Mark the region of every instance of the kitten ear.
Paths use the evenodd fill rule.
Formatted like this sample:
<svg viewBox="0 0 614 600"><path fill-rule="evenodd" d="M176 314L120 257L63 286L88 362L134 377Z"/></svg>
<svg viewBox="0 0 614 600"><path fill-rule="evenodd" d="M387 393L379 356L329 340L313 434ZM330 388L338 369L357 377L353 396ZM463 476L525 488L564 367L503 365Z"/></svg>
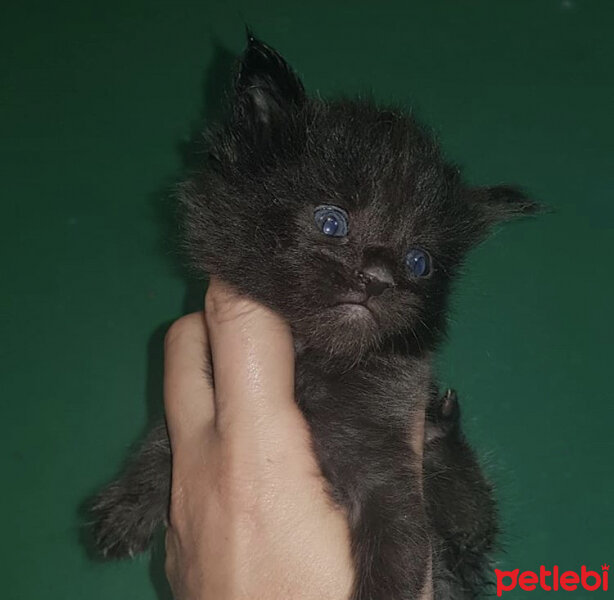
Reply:
<svg viewBox="0 0 614 600"><path fill-rule="evenodd" d="M528 197L524 191L514 186L504 185L475 188L469 189L472 205L477 213L477 230L478 238L484 237L496 224L524 216L535 214L540 211L540 206Z"/></svg>
<svg viewBox="0 0 614 600"><path fill-rule="evenodd" d="M243 119L248 120L252 126L264 129L272 127L288 116L290 112L299 108L304 104L306 97L303 85L296 74L279 53L255 37L248 28L247 33L247 47L241 58L235 84L235 109Z"/></svg>

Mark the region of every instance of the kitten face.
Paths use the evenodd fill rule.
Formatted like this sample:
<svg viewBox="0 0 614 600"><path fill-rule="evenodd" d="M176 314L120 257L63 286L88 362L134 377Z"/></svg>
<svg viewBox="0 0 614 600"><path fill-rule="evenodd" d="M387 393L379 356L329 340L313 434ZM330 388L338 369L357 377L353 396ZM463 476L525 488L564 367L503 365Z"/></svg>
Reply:
<svg viewBox="0 0 614 600"><path fill-rule="evenodd" d="M491 223L533 210L533 206L520 191L505 187L473 189L464 185L457 170L446 164L432 138L411 118L396 110L378 108L372 102L343 100L331 102L308 99L298 78L276 52L251 36L237 76L234 103L227 123L210 136L210 160L182 189L186 245L197 267L218 275L242 291L273 308L288 319L300 344L324 353L337 360L352 363L372 349L391 343L402 343L413 352L430 351L444 332L446 304L450 283L467 250L484 236Z"/></svg>

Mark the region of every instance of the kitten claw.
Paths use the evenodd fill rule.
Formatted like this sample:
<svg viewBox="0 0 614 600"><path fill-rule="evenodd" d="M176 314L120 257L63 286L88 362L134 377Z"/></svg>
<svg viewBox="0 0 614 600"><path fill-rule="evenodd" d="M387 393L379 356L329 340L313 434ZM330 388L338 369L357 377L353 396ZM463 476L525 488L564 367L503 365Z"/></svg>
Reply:
<svg viewBox="0 0 614 600"><path fill-rule="evenodd" d="M460 414L460 410L458 400L458 396L455 390L449 388L442 397L440 407L440 414L443 419L449 419L458 420Z"/></svg>
<svg viewBox="0 0 614 600"><path fill-rule="evenodd" d="M429 405L427 409L425 432L425 442L427 443L433 440L447 436L458 431L460 423L460 406L458 400L458 396L455 390L450 388L439 398L434 398Z"/></svg>

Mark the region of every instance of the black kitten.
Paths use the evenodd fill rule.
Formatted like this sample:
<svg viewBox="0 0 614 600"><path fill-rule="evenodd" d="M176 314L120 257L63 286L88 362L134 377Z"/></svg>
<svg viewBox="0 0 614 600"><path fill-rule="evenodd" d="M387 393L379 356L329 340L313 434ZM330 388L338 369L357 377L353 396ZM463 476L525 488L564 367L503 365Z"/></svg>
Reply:
<svg viewBox="0 0 614 600"><path fill-rule="evenodd" d="M451 391L440 398L432 371L432 354L444 334L446 306L451 283L467 251L485 236L494 223L533 211L534 205L513 187L472 188L464 183L457 168L445 162L433 138L407 114L362 100L325 101L307 97L299 78L275 51L248 34L248 46L240 61L232 104L225 125L209 134L209 160L181 189L185 244L197 270L214 274L283 315L292 324L297 350L296 398L312 429L314 449L337 502L348 510L356 569L355 600L415 599L423 587L431 558L436 598L473 598L483 591L497 527L492 492L462 434L456 397ZM156 527L165 520L169 495L170 453L164 426L153 432L122 477L101 493L94 508L98 547L105 556L121 557L145 550ZM425 408L428 420L424 464L413 454L407 441ZM423 490L417 476L423 468Z"/></svg>

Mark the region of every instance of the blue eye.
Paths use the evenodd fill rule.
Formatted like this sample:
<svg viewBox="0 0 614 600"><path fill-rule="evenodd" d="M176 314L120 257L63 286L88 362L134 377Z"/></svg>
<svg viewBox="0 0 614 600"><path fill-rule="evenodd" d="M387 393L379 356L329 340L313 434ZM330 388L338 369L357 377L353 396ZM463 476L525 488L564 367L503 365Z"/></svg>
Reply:
<svg viewBox="0 0 614 600"><path fill-rule="evenodd" d="M417 248L412 248L407 253L405 259L405 263L411 276L416 277L425 277L430 273L431 267L430 263L431 263L430 257L427 252Z"/></svg>
<svg viewBox="0 0 614 600"><path fill-rule="evenodd" d="M349 228L348 217L347 213L342 209L338 207L322 205L317 207L314 212L315 223L322 233L328 236L335 237L343 237L347 236Z"/></svg>

